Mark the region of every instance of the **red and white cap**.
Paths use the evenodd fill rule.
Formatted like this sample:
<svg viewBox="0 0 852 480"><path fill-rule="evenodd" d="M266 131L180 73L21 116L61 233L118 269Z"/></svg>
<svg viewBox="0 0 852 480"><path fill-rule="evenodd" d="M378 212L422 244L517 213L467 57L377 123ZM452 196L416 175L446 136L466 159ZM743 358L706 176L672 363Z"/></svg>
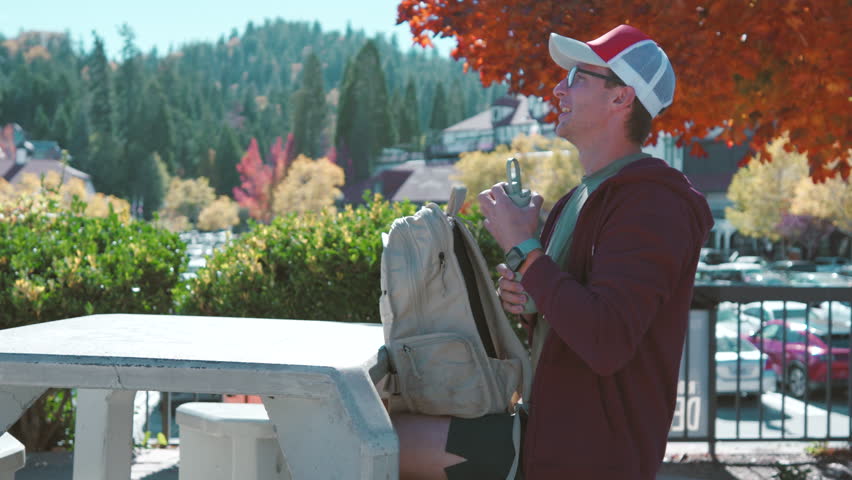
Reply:
<svg viewBox="0 0 852 480"><path fill-rule="evenodd" d="M653 40L636 28L628 25L620 25L595 40L583 42L551 33L549 41L549 52L554 61L564 69L569 70L576 64L581 63L610 68L626 85L633 87L639 100L653 118L672 103L675 89L675 75L671 64L666 54Z"/></svg>

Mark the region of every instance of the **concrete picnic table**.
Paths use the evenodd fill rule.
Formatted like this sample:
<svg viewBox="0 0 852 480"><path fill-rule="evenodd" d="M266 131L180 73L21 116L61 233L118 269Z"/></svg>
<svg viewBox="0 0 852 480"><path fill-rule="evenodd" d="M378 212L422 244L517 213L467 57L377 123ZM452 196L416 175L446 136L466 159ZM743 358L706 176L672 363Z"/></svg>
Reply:
<svg viewBox="0 0 852 480"><path fill-rule="evenodd" d="M294 479L395 479L398 475L398 440L374 385L387 373L381 325L313 321L157 315L112 314L94 315L0 330L0 434L4 433L48 387L78 388L74 470L74 480L112 480L130 477L133 400L136 390L261 395L269 417L278 432L278 441Z"/></svg>

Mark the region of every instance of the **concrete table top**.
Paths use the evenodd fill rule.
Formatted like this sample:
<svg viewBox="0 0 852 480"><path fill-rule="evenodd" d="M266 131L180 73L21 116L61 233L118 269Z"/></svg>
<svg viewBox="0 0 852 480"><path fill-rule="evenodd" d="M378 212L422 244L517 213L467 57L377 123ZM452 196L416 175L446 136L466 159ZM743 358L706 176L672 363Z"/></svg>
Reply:
<svg viewBox="0 0 852 480"><path fill-rule="evenodd" d="M0 433L4 432L49 387L78 388L74 466L74 480L111 480L129 477L133 402L136 390L261 395L270 421L274 426L292 478L396 478L398 471L398 440L374 385L388 372L382 325L315 321L161 315L110 314L81 317L4 330L0 330ZM335 452L335 462L328 462L328 451Z"/></svg>
<svg viewBox="0 0 852 480"><path fill-rule="evenodd" d="M381 325L333 322L219 317L113 314L89 316L0 330L0 384L8 384L55 387L109 388L172 391L193 391L201 393L281 393L280 385L260 389L262 383L246 377L268 376L277 371L323 372L362 367L374 358L384 342ZM179 378L180 385L171 386L166 374L151 369L191 370L200 381L187 385L188 377ZM198 369L212 372L241 371L241 375L229 378L203 378ZM157 376L156 386L145 380L145 376Z"/></svg>
<svg viewBox="0 0 852 480"><path fill-rule="evenodd" d="M4 476L14 474L14 472L24 467L26 460L25 450L22 444L9 433L0 434L0 479Z"/></svg>

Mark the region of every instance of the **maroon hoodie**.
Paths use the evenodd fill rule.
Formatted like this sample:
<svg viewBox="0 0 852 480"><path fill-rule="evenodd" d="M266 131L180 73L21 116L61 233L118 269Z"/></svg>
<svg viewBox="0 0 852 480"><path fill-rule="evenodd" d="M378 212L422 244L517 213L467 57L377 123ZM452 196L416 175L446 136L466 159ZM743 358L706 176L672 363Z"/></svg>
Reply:
<svg viewBox="0 0 852 480"><path fill-rule="evenodd" d="M521 282L547 320L551 328L543 347L532 387L532 403L523 446L524 480L555 479L634 479L653 480L662 461L675 405L677 381L699 252L714 222L705 198L693 188L685 176L659 159L649 158L634 161L600 185L588 198L578 217L567 265L558 265L548 256L541 256L528 268ZM544 226L541 239L546 244L570 193L557 203Z"/></svg>

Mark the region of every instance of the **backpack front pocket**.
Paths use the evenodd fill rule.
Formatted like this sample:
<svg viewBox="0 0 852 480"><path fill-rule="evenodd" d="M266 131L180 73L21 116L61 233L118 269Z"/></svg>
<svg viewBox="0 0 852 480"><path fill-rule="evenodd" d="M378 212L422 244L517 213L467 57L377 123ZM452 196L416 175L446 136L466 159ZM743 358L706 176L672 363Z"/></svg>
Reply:
<svg viewBox="0 0 852 480"><path fill-rule="evenodd" d="M449 333L437 333L401 338L394 342L392 353L399 378L401 393L411 411L433 415L450 415L465 418L471 418L485 415L490 409L490 400L487 373L469 341L460 335Z"/></svg>

